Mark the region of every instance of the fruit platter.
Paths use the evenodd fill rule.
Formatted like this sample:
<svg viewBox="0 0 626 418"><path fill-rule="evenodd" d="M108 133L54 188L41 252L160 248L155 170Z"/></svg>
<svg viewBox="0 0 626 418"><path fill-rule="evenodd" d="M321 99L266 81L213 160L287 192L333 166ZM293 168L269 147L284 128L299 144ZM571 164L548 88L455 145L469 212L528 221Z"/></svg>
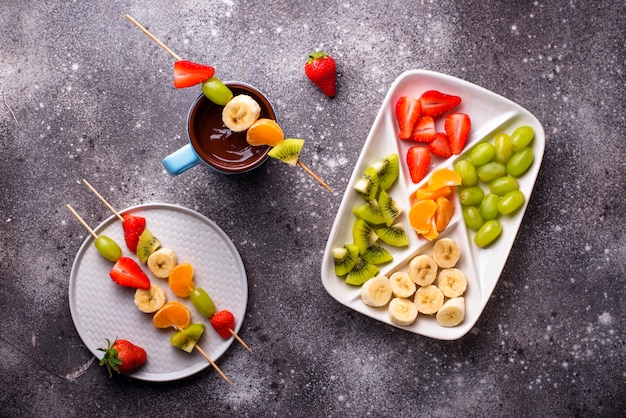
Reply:
<svg viewBox="0 0 626 418"><path fill-rule="evenodd" d="M474 327L485 307L499 279L518 232L540 168L545 146L544 130L537 118L516 103L469 82L444 74L423 70L410 70L400 75L391 86L374 121L350 179L329 235L321 269L322 282L327 292L341 304L376 320L427 337L443 340L459 339Z"/></svg>
<svg viewBox="0 0 626 418"><path fill-rule="evenodd" d="M89 350L98 358L102 357L101 347L106 344L105 339L127 338L147 351L147 362L128 374L134 378L149 381L171 381L186 377L205 369L210 363L194 350L184 350L183 342L174 346L177 333L157 327L157 315L163 308L152 316L149 299L160 299L191 314L188 329L201 328L195 340L212 361L217 360L234 341L230 335L222 336L211 327L205 314L191 303L194 293L188 289L178 289L168 282L167 273L160 275L160 269L171 263L174 248L178 264L173 268L189 269L193 265L193 283L196 291L201 289L211 295L212 301L221 310L231 312L235 319L234 334L238 331L245 315L248 295L246 274L240 255L230 239L215 223L195 211L175 205L159 203L153 203L131 207L119 212L122 216L131 215L145 218L152 234L159 239L164 246L147 259L142 255L141 240L135 254L125 248L121 260L139 259L136 264L146 271L151 283L159 286L164 294L139 299L140 289L136 291L115 276L111 261L104 257L107 253L90 235L80 247L72 268L69 287L69 298L71 315L78 333ZM122 223L116 216L112 216L93 229L94 233L113 242L123 243L126 238Z"/></svg>

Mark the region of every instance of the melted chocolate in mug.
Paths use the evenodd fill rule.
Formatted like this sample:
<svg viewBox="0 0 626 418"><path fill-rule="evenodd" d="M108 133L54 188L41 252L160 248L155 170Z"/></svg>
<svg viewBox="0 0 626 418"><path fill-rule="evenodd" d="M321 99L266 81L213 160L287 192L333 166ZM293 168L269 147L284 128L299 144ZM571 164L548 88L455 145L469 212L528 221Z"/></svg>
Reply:
<svg viewBox="0 0 626 418"><path fill-rule="evenodd" d="M262 164L267 158L270 147L266 146L252 146L246 142L246 132L233 132L222 123L222 113L223 107L213 103L202 94L193 105L188 118L188 134L193 148L200 158L219 171L227 173L245 172ZM275 114L268 100L257 90L247 85L240 83L225 83L231 90L234 96L240 94L247 94L258 102L261 108L260 118L266 118L275 119Z"/></svg>

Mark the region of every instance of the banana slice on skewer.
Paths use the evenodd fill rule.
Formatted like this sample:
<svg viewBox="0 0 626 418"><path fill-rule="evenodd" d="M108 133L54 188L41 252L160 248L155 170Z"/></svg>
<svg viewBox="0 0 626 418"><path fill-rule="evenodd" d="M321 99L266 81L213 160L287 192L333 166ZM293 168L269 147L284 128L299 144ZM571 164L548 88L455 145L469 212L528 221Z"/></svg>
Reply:
<svg viewBox="0 0 626 418"><path fill-rule="evenodd" d="M152 283L149 289L137 289L134 296L134 302L136 306L141 312L148 313L153 313L160 309L166 303L166 293L161 287Z"/></svg>
<svg viewBox="0 0 626 418"><path fill-rule="evenodd" d="M158 278L168 278L170 273L177 264L177 258L175 253L172 249L166 248L161 248L149 255L147 262L147 266L153 275Z"/></svg>
<svg viewBox="0 0 626 418"><path fill-rule="evenodd" d="M260 116L261 108L259 104L250 96L244 94L240 94L232 98L224 107L222 113L222 119L224 124L233 132L242 132L249 128Z"/></svg>

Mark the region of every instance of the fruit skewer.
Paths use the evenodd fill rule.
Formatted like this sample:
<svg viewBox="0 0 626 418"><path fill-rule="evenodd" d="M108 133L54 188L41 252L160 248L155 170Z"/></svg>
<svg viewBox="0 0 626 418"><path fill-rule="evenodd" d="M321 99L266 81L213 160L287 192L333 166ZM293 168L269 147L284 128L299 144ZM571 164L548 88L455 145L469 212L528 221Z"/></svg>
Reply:
<svg viewBox="0 0 626 418"><path fill-rule="evenodd" d="M130 15L126 14L125 17L132 23L136 26L143 32L151 39L167 52L177 61L183 61L183 59L175 53L161 41ZM335 192L315 173L298 158L296 163L300 167L323 187L331 193Z"/></svg>

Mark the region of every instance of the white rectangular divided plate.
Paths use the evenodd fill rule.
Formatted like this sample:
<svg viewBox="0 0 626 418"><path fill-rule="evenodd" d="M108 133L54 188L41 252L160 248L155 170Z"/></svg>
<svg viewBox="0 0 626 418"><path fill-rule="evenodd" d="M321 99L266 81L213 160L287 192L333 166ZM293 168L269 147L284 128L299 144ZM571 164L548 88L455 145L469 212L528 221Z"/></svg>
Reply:
<svg viewBox="0 0 626 418"><path fill-rule="evenodd" d="M385 98L368 136L348 184L327 242L321 272L323 285L329 294L345 306L379 321L395 326L389 319L387 307L373 308L361 303L359 287L347 285L342 278L335 276L331 248L352 242L352 226L356 218L352 211L355 206L364 201L352 188L365 169L378 160L391 153L397 153L401 162L399 178L387 192L402 206L403 212L399 220L405 227L410 243L408 247L396 248L385 245L394 257L393 261L380 267L379 275L390 276L394 271L402 270L406 271L409 261L418 254L430 254L433 242L417 236L410 226L407 214L410 207L410 197L427 179L435 168L452 168L457 159L462 159L473 146L483 141L489 141L500 132L512 133L518 126L529 125L535 130L535 137L531 145L534 155L533 165L519 180L520 189L526 197L526 203L513 217L500 216L503 232L496 242L486 249L478 248L473 242L474 232L467 229L463 221L461 207L456 194L451 199L455 206L454 216L439 238L449 237L457 241L461 249L461 257L456 267L464 272L468 281L468 288L465 294L466 312L464 321L456 327L447 328L439 325L433 316L419 314L417 320L410 326L398 327L414 333L441 340L454 340L462 337L474 326L494 290L514 242L538 174L545 147L545 133L539 121L528 111L507 99L476 85L451 76L424 70L411 70L402 74L394 81ZM412 96L417 98L428 89L462 97L462 103L453 112L467 113L471 117L472 128L463 154L445 159L433 156L427 176L419 185L412 183L406 163L406 152L415 142L396 139L398 130L395 114L395 104L401 96ZM443 123L445 118L436 117L437 131L444 132Z"/></svg>

